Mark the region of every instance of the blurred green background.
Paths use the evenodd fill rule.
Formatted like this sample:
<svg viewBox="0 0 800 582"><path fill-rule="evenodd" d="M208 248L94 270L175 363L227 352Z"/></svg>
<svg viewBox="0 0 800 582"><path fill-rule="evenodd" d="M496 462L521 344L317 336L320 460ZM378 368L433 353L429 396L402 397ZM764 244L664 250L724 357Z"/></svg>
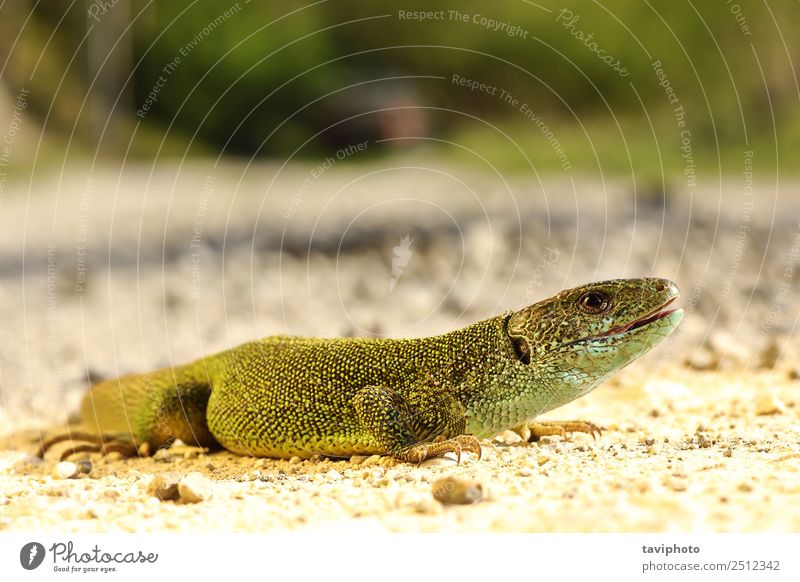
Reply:
<svg viewBox="0 0 800 582"><path fill-rule="evenodd" d="M781 171L795 171L791 153L800 145L800 95L794 63L800 58L800 44L795 29L797 2L662 2L635 0L600 2L586 0L435 3L418 1L376 3L332 0L306 4L248 1L134 2L53 0L4 4L0 24L0 48L3 58L2 81L10 103L20 91L28 90L29 112L41 127L50 151L62 152L68 143L68 156L166 158L198 155L309 159L364 140L387 140L369 150L369 156L410 151L468 160L470 148L503 170L635 173L649 177L687 169L686 138L696 171L741 172L745 150L756 150L756 165L781 163ZM485 92L453 83L453 75L488 85ZM685 126L680 128L673 108L683 106ZM658 76L654 62L659 60L667 80ZM414 11L438 11L423 20ZM540 124L525 116L524 104ZM667 81L675 96L669 103Z"/></svg>

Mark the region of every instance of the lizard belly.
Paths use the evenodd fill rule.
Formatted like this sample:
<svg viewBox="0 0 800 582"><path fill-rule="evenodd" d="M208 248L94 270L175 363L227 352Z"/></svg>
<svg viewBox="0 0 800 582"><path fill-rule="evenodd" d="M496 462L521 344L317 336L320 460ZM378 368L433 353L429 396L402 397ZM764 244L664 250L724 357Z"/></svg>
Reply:
<svg viewBox="0 0 800 582"><path fill-rule="evenodd" d="M243 455L289 458L293 456L308 458L314 455L347 456L355 454L370 454L382 452L376 442L362 428L351 406L338 397L304 386L281 390L267 386L254 389L239 385L224 385L212 389L207 415L208 425L212 435L227 449Z"/></svg>
<svg viewBox="0 0 800 582"><path fill-rule="evenodd" d="M373 438L362 428L351 401L355 391L340 375L309 365L311 358L291 343L273 342L268 344L255 344L232 358L224 368L224 372L213 381L207 412L208 427L215 439L227 449L240 454L286 458L296 456L307 458L316 455L346 456L381 452Z"/></svg>

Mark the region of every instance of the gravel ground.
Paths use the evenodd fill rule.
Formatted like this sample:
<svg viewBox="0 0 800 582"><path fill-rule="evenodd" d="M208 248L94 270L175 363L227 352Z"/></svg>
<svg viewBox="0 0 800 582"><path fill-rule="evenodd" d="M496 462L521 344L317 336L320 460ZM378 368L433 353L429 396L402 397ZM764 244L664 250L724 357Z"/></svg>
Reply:
<svg viewBox="0 0 800 582"><path fill-rule="evenodd" d="M418 467L378 457L315 461L254 459L221 452L197 456L193 450L176 452L161 459L94 460L90 473L69 480L51 477L57 457L31 465L20 452L0 454L0 525L6 531L255 531L331 527L388 529L394 531L798 531L800 524L800 404L795 383L776 373L744 375L692 372L655 379L635 370L563 410L557 417L589 418L602 424L605 433L596 441L581 434L566 440L551 436L529 445L510 433L483 443L483 459L468 454L458 466L453 458L434 459ZM151 483L159 474L175 472L183 476L197 470L208 478L209 498L198 503L157 499ZM433 499L434 484L446 477L455 477L477 490L475 503L449 506Z"/></svg>
<svg viewBox="0 0 800 582"><path fill-rule="evenodd" d="M206 165L113 169L76 168L28 181L9 176L0 213L0 341L0 434L10 435L0 456L0 529L37 531L158 530L256 531L330 526L400 530L667 531L800 531L800 410L797 323L798 197L768 189L748 194L737 176L724 182L724 204L715 185L688 198L672 192L666 199L623 181L500 178L474 170L430 171L398 160L390 165L333 167L320 176L314 167ZM553 418L584 418L605 427L602 437L545 438L528 446L509 434L484 445L484 458L440 459L415 467L380 458L292 462L241 458L224 452L175 451L161 459L92 459L91 471L68 479L54 478L57 456L38 464L27 461L43 429L64 423L91 379L178 363L271 333L410 336L442 333L592 279L653 274L673 278L682 287L687 315L680 329L663 345L588 396L556 412ZM159 500L151 482L160 473L164 488L195 471L178 500ZM449 506L433 498L444 495L479 501Z"/></svg>

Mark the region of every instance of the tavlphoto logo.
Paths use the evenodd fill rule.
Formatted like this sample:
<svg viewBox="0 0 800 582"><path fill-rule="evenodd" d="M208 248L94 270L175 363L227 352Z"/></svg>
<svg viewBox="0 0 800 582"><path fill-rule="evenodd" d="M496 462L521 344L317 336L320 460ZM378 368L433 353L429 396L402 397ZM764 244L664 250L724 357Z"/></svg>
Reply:
<svg viewBox="0 0 800 582"><path fill-rule="evenodd" d="M40 543L36 542L29 542L23 546L20 552L20 562L23 568L27 570L33 570L40 566L44 559L46 554L44 546Z"/></svg>

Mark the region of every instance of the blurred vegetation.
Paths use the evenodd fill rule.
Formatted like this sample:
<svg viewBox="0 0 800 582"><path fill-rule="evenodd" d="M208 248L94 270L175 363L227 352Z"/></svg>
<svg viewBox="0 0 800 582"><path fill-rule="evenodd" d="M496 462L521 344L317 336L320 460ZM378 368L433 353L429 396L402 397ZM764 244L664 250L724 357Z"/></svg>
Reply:
<svg viewBox="0 0 800 582"><path fill-rule="evenodd" d="M552 141L519 110L524 102L542 119L565 152L570 169L585 171L642 172L649 175L682 168L681 131L652 63L659 60L684 111L697 167L729 166L739 172L744 149L756 149L758 161L778 162L778 152L793 152L800 143L800 95L793 63L800 61L800 42L792 26L800 10L796 2L645 2L641 0L541 2L511 1L488 3L472 0L455 3L467 21L452 17L453 4L415 0L379 3L331 0L311 4L233 1L155 2L52 0L46 3L18 2L0 8L0 46L8 59L1 78L11 94L29 87L31 108L51 134L84 146L91 155L240 155L318 157L345 145L365 140L387 139L383 150L429 139L429 148L474 161L472 150L500 168L565 169ZM494 96L452 83L453 74L498 88ZM442 19L421 21L400 17L400 12L443 10ZM630 72L624 78L593 51L591 42ZM498 96L503 89L519 101L514 106ZM568 28L563 8L578 18ZM506 26L494 30L481 16ZM592 41L583 41L576 31L592 35ZM445 141L455 141L464 147L447 148Z"/></svg>

